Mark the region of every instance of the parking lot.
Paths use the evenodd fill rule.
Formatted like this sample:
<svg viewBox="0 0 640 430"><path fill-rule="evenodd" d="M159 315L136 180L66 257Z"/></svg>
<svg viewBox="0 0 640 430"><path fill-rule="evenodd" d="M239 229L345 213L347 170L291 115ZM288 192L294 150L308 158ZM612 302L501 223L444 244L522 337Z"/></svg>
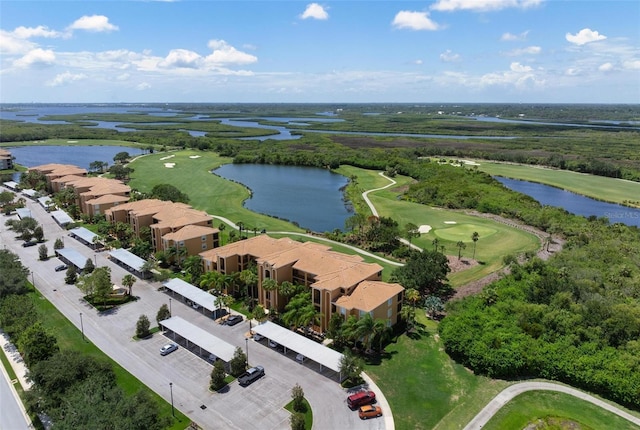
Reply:
<svg viewBox="0 0 640 430"><path fill-rule="evenodd" d="M291 400L291 388L297 383L302 387L314 413L314 430L351 429L385 429L385 418L362 421L346 405L347 392L339 386L333 372L319 373L317 364L308 360L301 364L295 360L296 353L284 354L267 346L265 340L258 342L245 338L250 326L246 320L234 326L221 325L198 311L174 298L171 303L172 313L206 330L223 340L248 352L250 366L263 365L266 375L247 387L240 387L236 380L220 393L211 393L208 387L212 365L204 359L182 347L166 356L160 356L160 347L171 340L158 332L148 339L137 341L133 339L137 320L144 313L155 327L155 317L161 305L169 303L169 296L161 290L162 284L137 279L132 292L139 300L120 307L111 312L99 313L82 300L82 293L74 286L64 284L65 271L54 271L62 263L56 258L38 262L38 247L23 248L4 224L9 217L2 215L0 219L0 238L4 246L19 255L24 265L30 268L36 286L78 329L82 328L87 338L150 388L169 402L172 391L175 407L205 429L289 429L289 413L282 408ZM53 242L59 237L64 238L65 247L72 247L101 266L107 265L111 268L112 280L117 284L128 272L123 268L108 261L106 253L96 252L67 235L38 204L29 201L28 206L45 231L49 253L53 255Z"/></svg>

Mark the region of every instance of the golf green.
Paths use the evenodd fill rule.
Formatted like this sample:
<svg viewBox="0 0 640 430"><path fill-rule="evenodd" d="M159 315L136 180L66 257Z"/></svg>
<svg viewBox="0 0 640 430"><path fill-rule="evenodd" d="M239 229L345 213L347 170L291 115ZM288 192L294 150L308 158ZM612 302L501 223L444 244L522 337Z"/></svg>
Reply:
<svg viewBox="0 0 640 430"><path fill-rule="evenodd" d="M440 238L454 242L462 241L465 242L471 242L472 233L477 232L480 238L485 239L497 232L497 230L489 227L472 224L446 224L444 228L439 228L433 225L433 233Z"/></svg>

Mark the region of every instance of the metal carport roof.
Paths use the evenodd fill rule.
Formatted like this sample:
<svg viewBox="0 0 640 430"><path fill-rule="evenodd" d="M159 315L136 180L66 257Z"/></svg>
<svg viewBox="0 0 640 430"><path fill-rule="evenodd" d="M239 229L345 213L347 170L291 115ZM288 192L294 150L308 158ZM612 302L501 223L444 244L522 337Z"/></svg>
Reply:
<svg viewBox="0 0 640 430"><path fill-rule="evenodd" d="M344 355L325 346L278 325L271 322L266 322L252 328L253 331L267 338L272 340L285 347L303 355L308 358L336 372L340 373L340 361Z"/></svg>
<svg viewBox="0 0 640 430"><path fill-rule="evenodd" d="M81 270L85 267L88 258L81 254L77 250L70 248L63 248L55 251L57 255L61 256L76 267Z"/></svg>
<svg viewBox="0 0 640 430"><path fill-rule="evenodd" d="M92 245L94 237L98 237L98 235L87 229L83 227L78 227L76 228L70 229L69 232L70 233L79 238Z"/></svg>
<svg viewBox="0 0 640 430"><path fill-rule="evenodd" d="M178 278L174 278L162 284L167 288L195 303L214 313L217 309L215 305L217 297L206 292Z"/></svg>
<svg viewBox="0 0 640 430"><path fill-rule="evenodd" d="M160 325L186 339L192 343L211 353L225 362L230 362L234 355L236 347L226 342L198 327L179 317L175 316L159 322Z"/></svg>
<svg viewBox="0 0 640 430"><path fill-rule="evenodd" d="M145 260L130 252L124 249L120 248L109 252L109 255L127 266L139 272L143 272L142 268L146 262Z"/></svg>
<svg viewBox="0 0 640 430"><path fill-rule="evenodd" d="M61 210L50 211L51 216L55 219L58 224L63 225L68 224L73 222L73 220L65 211Z"/></svg>

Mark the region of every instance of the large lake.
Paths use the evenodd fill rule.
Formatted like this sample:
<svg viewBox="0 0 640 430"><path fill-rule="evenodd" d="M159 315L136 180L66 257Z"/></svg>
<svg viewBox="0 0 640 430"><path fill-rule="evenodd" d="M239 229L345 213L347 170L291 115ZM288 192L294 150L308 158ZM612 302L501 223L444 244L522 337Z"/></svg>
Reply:
<svg viewBox="0 0 640 430"><path fill-rule="evenodd" d="M611 223L623 223L629 225L640 227L640 209L636 209L616 204L608 203L596 200L561 189L537 183L501 177L494 177L504 185L509 188L532 197L543 205L561 207L574 214L587 217L591 216L604 217L608 217Z"/></svg>
<svg viewBox="0 0 640 430"><path fill-rule="evenodd" d="M251 164L227 164L215 170L214 173L224 178L244 184L252 191L252 197L245 201L245 207L250 210L294 222L301 227L317 232L332 231L336 229L344 230L345 220L352 215L344 200L341 190L348 182L347 178L325 169L304 167Z"/></svg>

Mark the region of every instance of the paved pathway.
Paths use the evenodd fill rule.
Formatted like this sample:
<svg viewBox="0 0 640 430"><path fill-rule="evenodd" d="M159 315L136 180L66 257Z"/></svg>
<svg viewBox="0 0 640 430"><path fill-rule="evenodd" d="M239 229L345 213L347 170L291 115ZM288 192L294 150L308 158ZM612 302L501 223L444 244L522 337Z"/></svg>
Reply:
<svg viewBox="0 0 640 430"><path fill-rule="evenodd" d="M563 385L546 382L524 382L509 386L501 392L482 409L469 423L464 430L474 430L481 429L498 411L501 408L511 400L518 395L528 391L543 390L560 392L571 395L591 403L615 414L639 426L640 426L640 418L634 416L608 403L576 389Z"/></svg>

